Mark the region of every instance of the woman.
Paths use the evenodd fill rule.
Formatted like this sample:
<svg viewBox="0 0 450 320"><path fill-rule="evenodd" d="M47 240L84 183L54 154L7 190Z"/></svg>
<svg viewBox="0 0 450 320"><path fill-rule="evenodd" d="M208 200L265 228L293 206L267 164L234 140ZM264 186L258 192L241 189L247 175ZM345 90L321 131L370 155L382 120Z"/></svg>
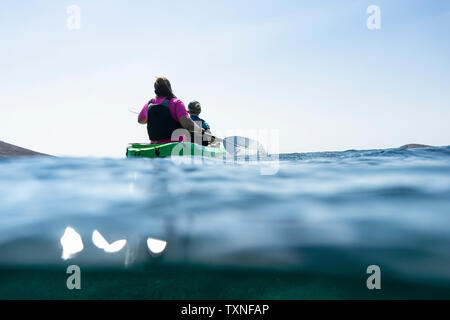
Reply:
<svg viewBox="0 0 450 320"><path fill-rule="evenodd" d="M183 102L174 96L169 80L163 77L158 77L155 82L154 86L154 90L156 97L150 100L143 108L139 115L138 120L139 124L147 124L147 131L152 144L158 144L172 142L186 141L186 135L181 135L172 137L173 132L178 129L185 129L191 132L203 132L204 130L196 125L191 119Z"/></svg>

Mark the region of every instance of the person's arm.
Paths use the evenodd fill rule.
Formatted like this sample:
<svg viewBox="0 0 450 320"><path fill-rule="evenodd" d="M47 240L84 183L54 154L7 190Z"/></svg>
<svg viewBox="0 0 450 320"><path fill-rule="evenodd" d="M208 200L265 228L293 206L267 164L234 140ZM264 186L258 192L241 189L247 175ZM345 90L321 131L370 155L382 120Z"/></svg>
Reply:
<svg viewBox="0 0 450 320"><path fill-rule="evenodd" d="M147 124L148 108L148 102L143 108L140 113L138 117L138 123L143 124Z"/></svg>
<svg viewBox="0 0 450 320"><path fill-rule="evenodd" d="M188 130L190 132L196 132L200 133L204 130L196 124L190 117L189 113L186 110L186 108L184 104L181 100L176 100L175 105L175 117L184 129Z"/></svg>
<svg viewBox="0 0 450 320"><path fill-rule="evenodd" d="M216 137L212 135L211 131L210 130L206 130L205 132L204 130L203 136L205 141L209 141L212 145L216 139Z"/></svg>
<svg viewBox="0 0 450 320"><path fill-rule="evenodd" d="M205 121L203 123L203 127L205 130L204 135L204 139L209 142L212 143L215 141L215 137L212 135L209 124Z"/></svg>
<svg viewBox="0 0 450 320"><path fill-rule="evenodd" d="M184 127L183 128L191 132L201 133L204 140L209 142L212 143L214 142L216 138L212 135L210 131L203 128L199 126L188 116L184 116L179 119L180 124Z"/></svg>
<svg viewBox="0 0 450 320"><path fill-rule="evenodd" d="M179 121L183 128L189 131L190 132L199 132L199 133L204 131L204 129L200 127L187 115L188 116L183 116L179 118Z"/></svg>

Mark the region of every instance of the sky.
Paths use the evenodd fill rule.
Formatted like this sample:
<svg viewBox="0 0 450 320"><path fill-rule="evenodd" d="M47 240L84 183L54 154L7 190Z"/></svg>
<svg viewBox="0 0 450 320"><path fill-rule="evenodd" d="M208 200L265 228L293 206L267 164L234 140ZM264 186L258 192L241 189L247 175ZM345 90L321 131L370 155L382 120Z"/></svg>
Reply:
<svg viewBox="0 0 450 320"><path fill-rule="evenodd" d="M38 0L0 0L0 140L38 151L59 156L94 157L124 157L127 143L148 141L146 127L137 123L137 116L127 109L140 109L153 95L153 83L156 76L165 76L170 80L175 94L186 104L197 99L202 105L202 116L219 136L259 131L274 132L280 138L270 140L269 151L282 153L358 149L392 148L409 143L450 145L450 1L426 0L265 1L241 0L212 1ZM380 7L380 29L369 29L367 9L371 4ZM68 28L75 15L67 9L74 4L80 9L79 29Z"/></svg>

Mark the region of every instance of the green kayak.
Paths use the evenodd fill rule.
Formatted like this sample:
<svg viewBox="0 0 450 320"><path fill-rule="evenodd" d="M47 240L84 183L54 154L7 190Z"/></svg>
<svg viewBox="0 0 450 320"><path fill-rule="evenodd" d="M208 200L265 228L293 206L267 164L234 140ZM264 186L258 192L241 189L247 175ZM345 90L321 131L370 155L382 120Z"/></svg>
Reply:
<svg viewBox="0 0 450 320"><path fill-rule="evenodd" d="M203 146L187 142L171 142L173 143L157 144L146 144L134 143L128 145L126 154L127 158L161 158L173 156L198 156L216 158L226 156L226 151L221 143L219 147Z"/></svg>

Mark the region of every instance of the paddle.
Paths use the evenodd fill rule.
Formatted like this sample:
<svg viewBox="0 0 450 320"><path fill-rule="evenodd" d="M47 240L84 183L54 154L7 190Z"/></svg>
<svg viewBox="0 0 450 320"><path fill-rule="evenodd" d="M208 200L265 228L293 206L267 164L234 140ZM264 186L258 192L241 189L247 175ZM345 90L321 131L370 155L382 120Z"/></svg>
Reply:
<svg viewBox="0 0 450 320"><path fill-rule="evenodd" d="M134 109L131 107L127 109L132 113L138 114L141 112L138 110Z"/></svg>
<svg viewBox="0 0 450 320"><path fill-rule="evenodd" d="M211 135L209 136L222 143L226 151L230 154L238 156L239 155L246 155L255 154L259 155L263 154L263 155L267 154L263 146L257 141L246 137L238 136L230 136L222 139ZM133 113L138 114L141 112L130 107L128 110Z"/></svg>
<svg viewBox="0 0 450 320"><path fill-rule="evenodd" d="M221 142L228 153L238 156L241 155L252 155L250 154L259 155L263 155L267 154L263 146L257 141L246 137L238 136L232 136L221 139L216 137L215 136L215 140Z"/></svg>

